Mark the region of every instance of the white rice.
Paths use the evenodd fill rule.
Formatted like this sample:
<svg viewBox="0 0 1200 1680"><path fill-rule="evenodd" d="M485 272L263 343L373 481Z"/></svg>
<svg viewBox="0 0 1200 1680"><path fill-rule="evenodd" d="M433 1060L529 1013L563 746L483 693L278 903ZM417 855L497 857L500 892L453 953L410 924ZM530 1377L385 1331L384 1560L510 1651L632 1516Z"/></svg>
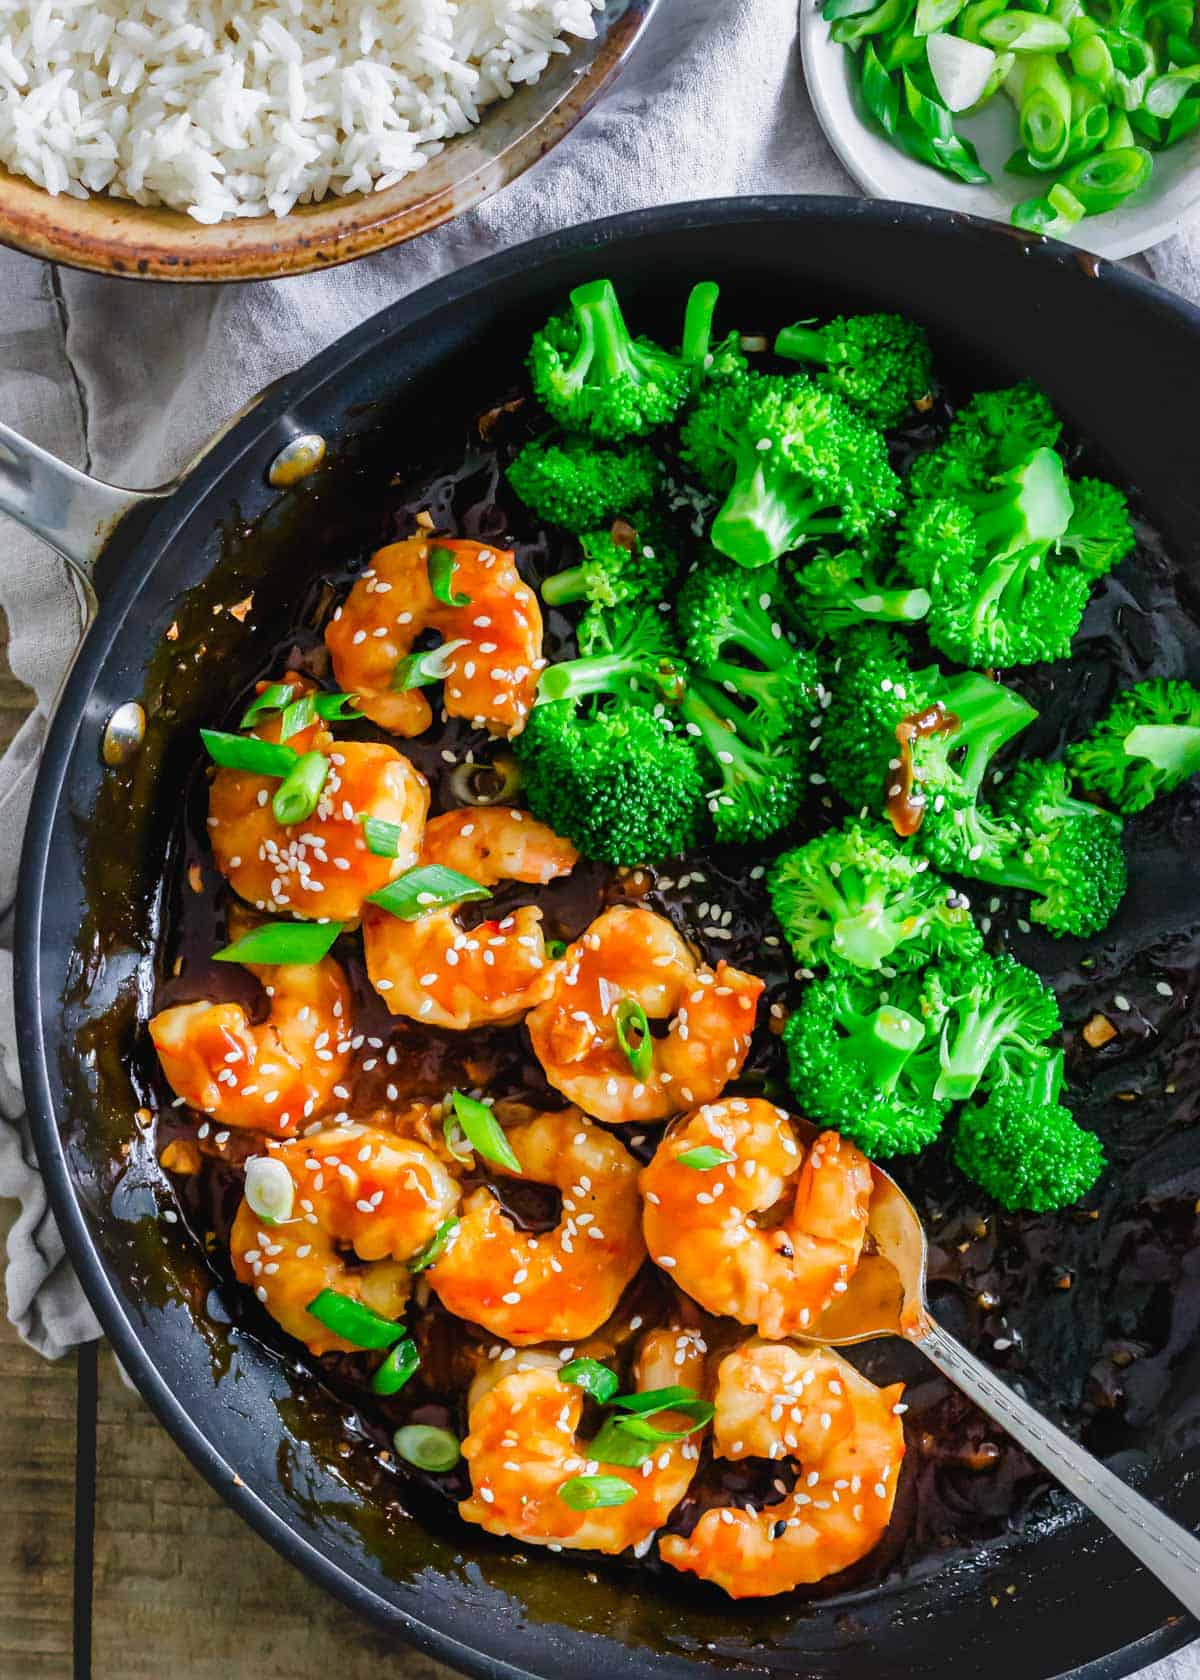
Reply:
<svg viewBox="0 0 1200 1680"><path fill-rule="evenodd" d="M390 186L424 165L452 137L470 129L487 105L540 76L554 54L570 52L566 36L592 38L602 0L32 0L0 0L0 163L51 192L83 197L95 192L188 211L198 222L287 213L298 203Z"/></svg>

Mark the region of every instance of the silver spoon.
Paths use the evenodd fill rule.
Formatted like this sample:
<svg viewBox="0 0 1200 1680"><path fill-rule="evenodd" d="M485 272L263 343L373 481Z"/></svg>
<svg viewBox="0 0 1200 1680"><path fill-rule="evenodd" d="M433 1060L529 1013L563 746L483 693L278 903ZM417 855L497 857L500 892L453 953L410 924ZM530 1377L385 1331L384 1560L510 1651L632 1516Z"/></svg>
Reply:
<svg viewBox="0 0 1200 1680"><path fill-rule="evenodd" d="M921 1221L905 1195L887 1174L873 1165L875 1184L868 1223L875 1251L866 1253L848 1286L804 1340L840 1347L890 1335L903 1336L1089 1509L1194 1616L1200 1616L1200 1541L1118 1478L1097 1459L1042 1416L932 1318L926 1302L927 1245Z"/></svg>

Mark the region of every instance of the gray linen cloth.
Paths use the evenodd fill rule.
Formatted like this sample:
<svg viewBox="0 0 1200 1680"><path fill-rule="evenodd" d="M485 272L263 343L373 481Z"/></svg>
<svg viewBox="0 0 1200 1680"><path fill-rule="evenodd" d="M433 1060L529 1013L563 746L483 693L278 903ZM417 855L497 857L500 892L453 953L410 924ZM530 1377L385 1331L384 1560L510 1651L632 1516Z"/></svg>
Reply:
<svg viewBox="0 0 1200 1680"><path fill-rule="evenodd" d="M632 67L612 95L533 174L452 225L408 245L331 273L267 284L202 289L121 283L61 270L0 250L0 413L37 441L101 478L142 487L167 480L231 412L260 389L393 300L443 274L515 242L604 214L681 199L775 191L841 193L855 190L824 141L805 93L796 41L797 0L666 0ZM82 626L82 603L61 561L23 532L0 519L0 603L9 617L12 669L34 689L39 703L7 755L0 783L0 947L6 945L20 835L49 707ZM65 1262L23 1128L12 1019L11 957L0 948L0 1195L17 1196L23 1209L9 1240L7 1283L9 1315L27 1342L51 1358L100 1331ZM1192 229L1148 255L1160 278L1200 301L1200 230ZM1200 1660L1177 1660L1147 1672L1146 1680L1197 1680Z"/></svg>

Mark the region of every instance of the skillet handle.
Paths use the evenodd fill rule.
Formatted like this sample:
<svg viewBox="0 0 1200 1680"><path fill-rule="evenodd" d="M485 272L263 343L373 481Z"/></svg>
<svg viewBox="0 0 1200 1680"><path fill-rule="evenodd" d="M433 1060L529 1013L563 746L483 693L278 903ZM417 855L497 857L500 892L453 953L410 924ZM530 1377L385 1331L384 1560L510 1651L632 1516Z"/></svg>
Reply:
<svg viewBox="0 0 1200 1680"><path fill-rule="evenodd" d="M1200 1617L1200 1542L1106 1468L1086 1450L1054 1426L943 1329L926 1318L922 1333L911 1338L931 1362L1086 1506L1194 1616Z"/></svg>
<svg viewBox="0 0 1200 1680"><path fill-rule="evenodd" d="M138 492L113 486L86 475L30 441L0 420L0 511L11 516L58 551L91 590L93 568L118 521L133 508L168 495L169 488Z"/></svg>

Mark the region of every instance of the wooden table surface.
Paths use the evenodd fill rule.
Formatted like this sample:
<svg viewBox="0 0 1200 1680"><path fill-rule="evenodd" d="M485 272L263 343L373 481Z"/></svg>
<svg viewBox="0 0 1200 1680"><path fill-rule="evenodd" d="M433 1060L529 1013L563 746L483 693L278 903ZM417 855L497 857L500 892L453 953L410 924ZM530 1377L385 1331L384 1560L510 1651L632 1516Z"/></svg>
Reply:
<svg viewBox="0 0 1200 1680"><path fill-rule="evenodd" d="M51 1365L30 1352L0 1314L0 1561L0 1680L330 1680L380 1680L451 1680L451 1670L384 1639L305 1581L232 1513L187 1462L137 1394L127 1387L108 1347L96 1343ZM30 694L7 671L5 627L0 617L0 752L30 707ZM0 1200L0 1250L16 1213L16 1204Z"/></svg>

